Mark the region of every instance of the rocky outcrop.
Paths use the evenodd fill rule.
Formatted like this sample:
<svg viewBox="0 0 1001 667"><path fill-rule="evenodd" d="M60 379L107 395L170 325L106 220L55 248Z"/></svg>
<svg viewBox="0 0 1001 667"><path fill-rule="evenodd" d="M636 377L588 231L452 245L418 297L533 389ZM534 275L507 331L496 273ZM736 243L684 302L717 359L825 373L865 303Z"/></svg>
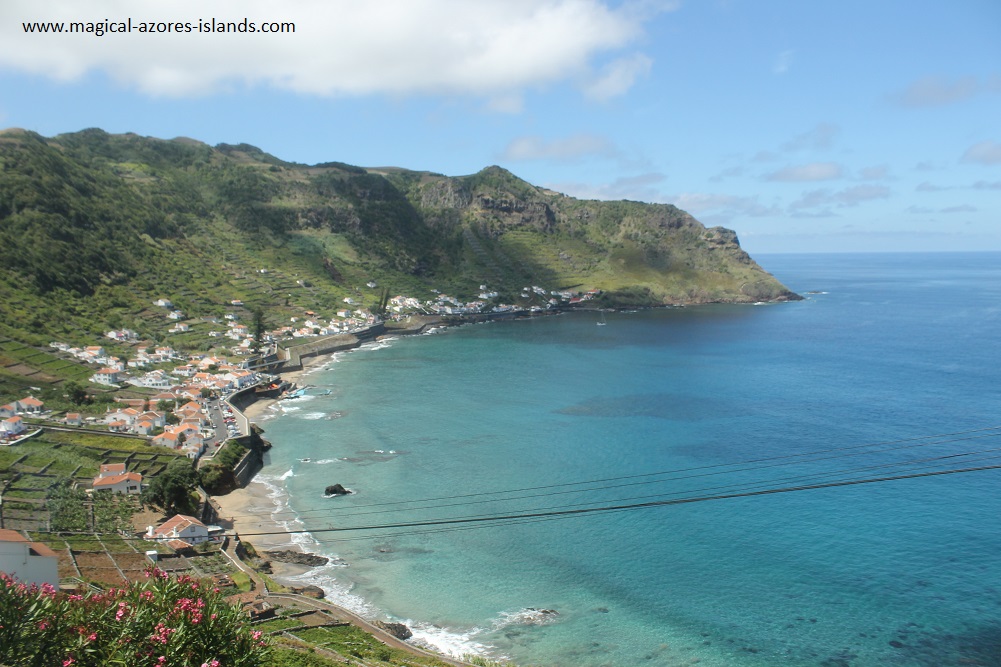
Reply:
<svg viewBox="0 0 1001 667"><path fill-rule="evenodd" d="M337 483L332 485L327 486L324 493L328 496L333 496L346 495L352 492L341 485L342 484Z"/></svg>
<svg viewBox="0 0 1001 667"><path fill-rule="evenodd" d="M304 587L290 587L292 593L315 599L324 599L325 593L323 589L314 585L308 585Z"/></svg>
<svg viewBox="0 0 1001 667"><path fill-rule="evenodd" d="M280 562L285 563L316 567L328 564L330 559L322 556L318 556L314 554L288 550L274 550L265 552L270 559Z"/></svg>
<svg viewBox="0 0 1001 667"><path fill-rule="evenodd" d="M400 640L406 640L411 638L413 634L409 627L402 623L386 622L377 620L372 623L375 626Z"/></svg>

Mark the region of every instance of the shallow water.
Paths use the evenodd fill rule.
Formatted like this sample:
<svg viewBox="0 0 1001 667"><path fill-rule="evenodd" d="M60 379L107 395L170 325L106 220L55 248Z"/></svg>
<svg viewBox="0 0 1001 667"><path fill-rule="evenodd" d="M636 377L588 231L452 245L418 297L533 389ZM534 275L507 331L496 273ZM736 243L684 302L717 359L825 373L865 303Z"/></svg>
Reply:
<svg viewBox="0 0 1001 667"><path fill-rule="evenodd" d="M346 605L367 614L406 620L421 638L457 653L477 651L537 665L776 665L918 665L1001 664L1001 470L531 520L382 528L395 524L632 504L999 463L997 430L926 440L903 440L997 426L1001 322L1001 254L985 254L771 256L760 261L796 292L820 291L803 302L757 306L720 306L607 314L607 326L596 327L594 315L577 314L463 327L428 336L394 340L340 355L307 380L332 393L283 404L284 414L264 424L274 448L261 479L271 485L284 527L312 531L296 538L306 549L345 559L306 575ZM337 481L355 493L326 499L322 488Z"/></svg>

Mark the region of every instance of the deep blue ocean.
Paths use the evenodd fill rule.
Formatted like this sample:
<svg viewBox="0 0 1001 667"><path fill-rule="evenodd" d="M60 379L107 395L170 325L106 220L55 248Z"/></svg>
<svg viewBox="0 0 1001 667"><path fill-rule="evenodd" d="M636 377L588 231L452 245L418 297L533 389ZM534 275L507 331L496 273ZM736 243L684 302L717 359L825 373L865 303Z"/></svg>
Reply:
<svg viewBox="0 0 1001 667"><path fill-rule="evenodd" d="M468 326L382 342L332 357L325 368L307 375L314 396L283 403L263 425L274 446L260 480L272 489L276 519L289 528L312 531L295 540L337 560L302 577L323 585L334 600L372 616L406 621L421 639L457 653L477 652L527 665L574 667L816 665L1001 665L1001 469L555 517L385 528L381 526L464 517L492 517L687 499L1001 464L1001 253L940 254L760 255L759 262L806 301L764 305L723 305L608 313L603 327L592 312ZM322 488L337 481L355 493L326 499Z"/></svg>

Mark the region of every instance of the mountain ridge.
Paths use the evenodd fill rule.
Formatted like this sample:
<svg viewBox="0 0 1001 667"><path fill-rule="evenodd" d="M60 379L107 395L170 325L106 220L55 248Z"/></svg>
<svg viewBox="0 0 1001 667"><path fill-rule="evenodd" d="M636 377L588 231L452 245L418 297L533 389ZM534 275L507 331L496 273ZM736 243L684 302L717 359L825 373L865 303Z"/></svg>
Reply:
<svg viewBox="0 0 1001 667"><path fill-rule="evenodd" d="M249 144L209 144L187 137L164 139L90 129L49 138L14 127L0 132L0 228L10 240L7 263L0 267L0 282L15 296L5 303L9 315L41 338L78 330L93 333L119 322L142 327L148 301L159 295L175 296L195 316L220 316L233 299L274 311L276 318L306 309L328 311L371 281L392 292L428 298L435 288L472 298L483 284L515 304L524 285L602 290L606 306L647 306L720 302L780 301L798 298L749 258L732 230L706 226L673 205L623 201L580 200L533 185L496 164L458 178L397 167L365 168L334 161L308 165L285 161ZM0 333L24 340L25 327L8 325Z"/></svg>

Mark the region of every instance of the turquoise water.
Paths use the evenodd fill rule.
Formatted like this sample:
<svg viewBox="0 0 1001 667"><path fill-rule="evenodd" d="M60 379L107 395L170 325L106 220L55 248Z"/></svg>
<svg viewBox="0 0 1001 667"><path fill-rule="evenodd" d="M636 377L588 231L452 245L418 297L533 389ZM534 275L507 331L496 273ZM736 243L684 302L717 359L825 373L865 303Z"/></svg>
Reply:
<svg viewBox="0 0 1001 667"><path fill-rule="evenodd" d="M713 665L1001 665L1001 471L987 471L515 523L391 528L340 533L326 529L633 503L1001 463L999 430L943 438L901 441L999 426L999 363L1001 359L1001 254L919 255L776 255L758 260L794 291L820 291L797 303L609 313L604 327L587 313L470 326L382 343L338 356L306 380L331 394L283 404L284 412L263 424L275 446L261 480L273 488L277 521L313 532L296 538L305 548L341 559L305 575L342 603L374 616L406 620L423 640L456 652L480 652L526 664L554 666ZM337 481L356 492L348 497L323 498L322 488Z"/></svg>

